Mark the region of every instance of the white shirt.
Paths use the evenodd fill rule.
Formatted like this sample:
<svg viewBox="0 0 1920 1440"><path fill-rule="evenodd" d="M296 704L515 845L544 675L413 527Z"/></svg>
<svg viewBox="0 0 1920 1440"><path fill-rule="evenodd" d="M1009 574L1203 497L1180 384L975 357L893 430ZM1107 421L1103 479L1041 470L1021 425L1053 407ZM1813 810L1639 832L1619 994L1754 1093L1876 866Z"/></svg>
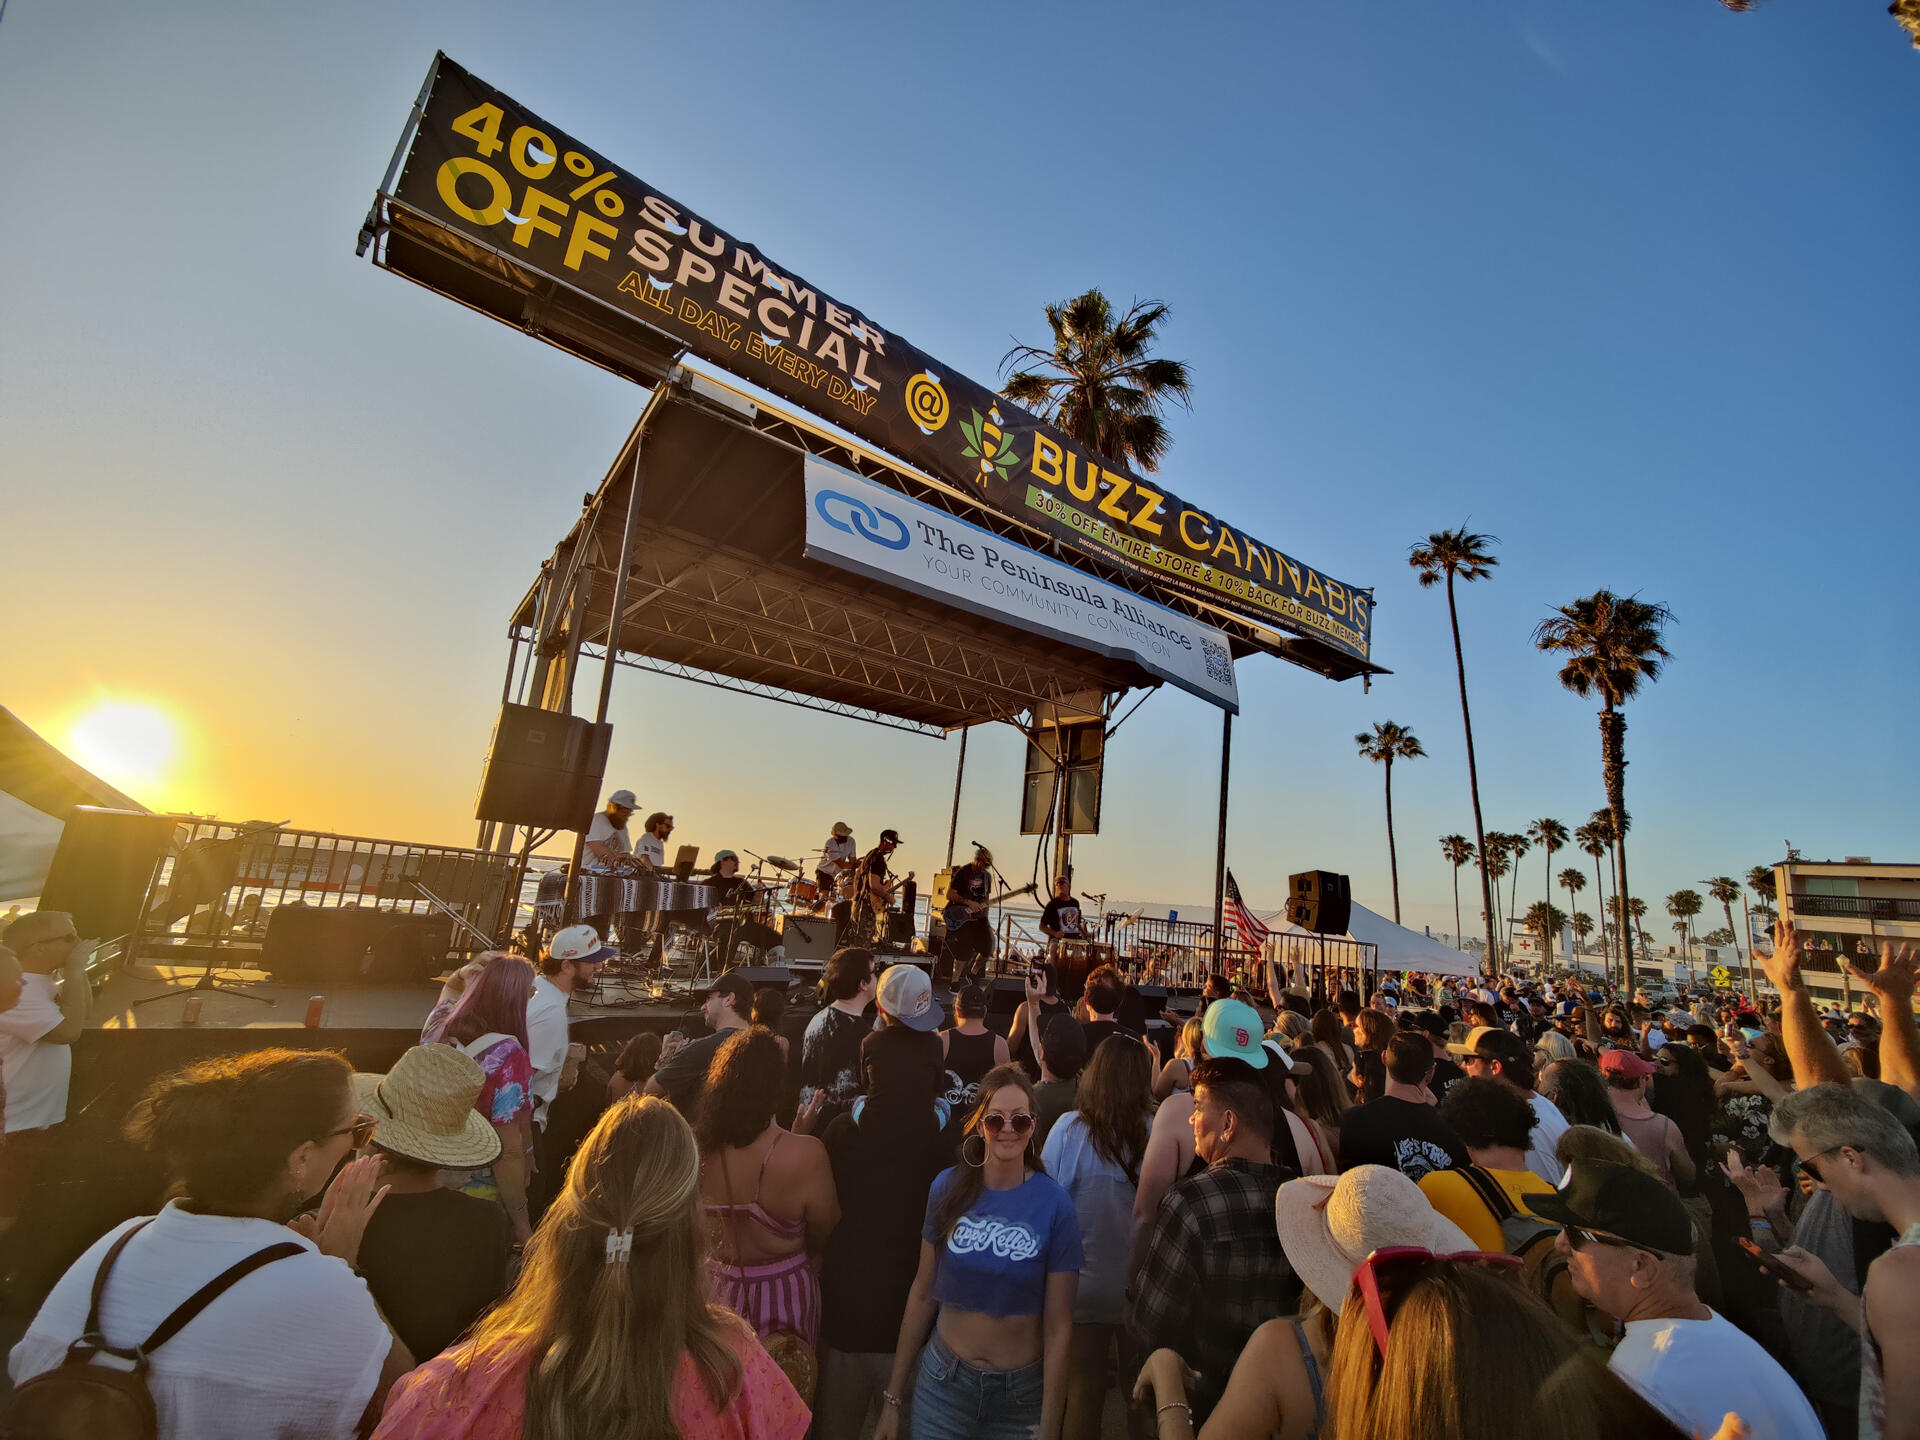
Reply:
<svg viewBox="0 0 1920 1440"><path fill-rule="evenodd" d="M633 844L625 829L614 825L610 817L603 811L593 817L585 841L602 845L616 855L632 854ZM588 853L582 868L586 871L604 870L606 866Z"/></svg>
<svg viewBox="0 0 1920 1440"><path fill-rule="evenodd" d="M548 1106L556 1096L569 1042L568 994L562 991L545 975L537 976L527 1010L528 1053L533 1072L530 1089L534 1104L534 1123L543 1129L546 1122Z"/></svg>
<svg viewBox="0 0 1920 1440"><path fill-rule="evenodd" d="M856 858L856 841L852 836L829 838L824 848L820 869L831 874L843 873Z"/></svg>
<svg viewBox="0 0 1920 1440"><path fill-rule="evenodd" d="M1529 1098L1538 1120L1530 1136L1531 1144L1527 1154L1527 1169L1557 1188L1561 1182L1564 1171L1555 1153L1558 1139L1570 1126L1555 1104L1544 1096L1530 1093Z"/></svg>
<svg viewBox="0 0 1920 1440"><path fill-rule="evenodd" d="M40 1040L64 1020L57 1003L58 984L52 975L25 972L20 1000L12 1009L0 1013L0 1071L6 1091L5 1129L7 1133L45 1128L65 1121L71 1071L71 1047Z"/></svg>
<svg viewBox="0 0 1920 1440"><path fill-rule="evenodd" d="M393 1341L364 1283L342 1260L320 1254L314 1244L273 1221L192 1214L174 1202L128 1244L111 1273L101 1311L101 1329L113 1345L138 1345L171 1312L209 1280L254 1252L290 1240L308 1253L272 1262L240 1280L152 1355L148 1382L157 1407L159 1440L344 1440L355 1435ZM9 1368L15 1384L58 1365L84 1327L90 1291L105 1253L122 1232L139 1221L128 1221L94 1244L60 1279L11 1355Z"/></svg>
<svg viewBox="0 0 1920 1440"><path fill-rule="evenodd" d="M635 851L637 855L651 862L655 868L665 868L664 842L657 836L649 832L643 832Z"/></svg>
<svg viewBox="0 0 1920 1440"><path fill-rule="evenodd" d="M1609 1361L1610 1368L1686 1433L1712 1436L1728 1412L1738 1413L1755 1440L1823 1440L1824 1431L1810 1402L1780 1365L1758 1343L1716 1312L1708 1320L1655 1319L1629 1322Z"/></svg>

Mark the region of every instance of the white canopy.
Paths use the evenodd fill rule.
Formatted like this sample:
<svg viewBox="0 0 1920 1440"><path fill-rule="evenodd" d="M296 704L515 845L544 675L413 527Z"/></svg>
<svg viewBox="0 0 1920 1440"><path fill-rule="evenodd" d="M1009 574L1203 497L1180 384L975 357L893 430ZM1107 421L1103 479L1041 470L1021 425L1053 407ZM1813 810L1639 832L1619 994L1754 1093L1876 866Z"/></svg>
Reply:
<svg viewBox="0 0 1920 1440"><path fill-rule="evenodd" d="M1445 945L1427 935L1407 929L1355 902L1350 905L1349 927L1344 938L1376 947L1378 968L1383 971L1418 971L1432 974L1477 977L1481 969L1475 957ZM1273 925L1274 937L1312 937L1312 933L1279 919ZM1275 945L1270 941L1270 952L1294 951L1295 945ZM1292 959L1298 956L1286 953L1270 953L1270 958Z"/></svg>

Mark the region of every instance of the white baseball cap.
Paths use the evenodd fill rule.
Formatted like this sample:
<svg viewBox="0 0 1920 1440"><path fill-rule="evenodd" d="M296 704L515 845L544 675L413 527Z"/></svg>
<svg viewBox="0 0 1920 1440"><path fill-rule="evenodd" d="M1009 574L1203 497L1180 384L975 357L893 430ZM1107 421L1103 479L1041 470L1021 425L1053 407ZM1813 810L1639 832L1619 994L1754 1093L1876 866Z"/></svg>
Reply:
<svg viewBox="0 0 1920 1440"><path fill-rule="evenodd" d="M933 1000L931 980L925 972L911 963L897 963L887 968L880 980L875 999L876 1006L890 1018L913 1029L925 1032L937 1029L944 1019L943 1011Z"/></svg>
<svg viewBox="0 0 1920 1440"><path fill-rule="evenodd" d="M625 789L614 791L608 798L608 804L631 810L637 810L638 806L637 798L633 792Z"/></svg>
<svg viewBox="0 0 1920 1440"><path fill-rule="evenodd" d="M562 929L554 935L547 951L553 960L589 963L601 963L617 954L614 948L603 944L598 933L592 926L582 924Z"/></svg>

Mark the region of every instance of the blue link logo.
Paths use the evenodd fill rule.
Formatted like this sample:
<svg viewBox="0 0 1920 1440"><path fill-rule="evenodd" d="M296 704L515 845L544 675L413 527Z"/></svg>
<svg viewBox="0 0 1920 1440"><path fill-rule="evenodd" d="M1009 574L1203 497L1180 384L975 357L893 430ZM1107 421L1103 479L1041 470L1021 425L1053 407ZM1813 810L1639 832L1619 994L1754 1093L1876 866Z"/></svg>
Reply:
<svg viewBox="0 0 1920 1440"><path fill-rule="evenodd" d="M892 513L875 508L856 498L834 490L822 489L816 497L815 508L824 522L833 528L894 550L904 550L910 544L910 533L905 523ZM839 502L845 508L847 519L838 518L828 508L829 501ZM879 529L883 520L898 531L898 539L890 538Z"/></svg>

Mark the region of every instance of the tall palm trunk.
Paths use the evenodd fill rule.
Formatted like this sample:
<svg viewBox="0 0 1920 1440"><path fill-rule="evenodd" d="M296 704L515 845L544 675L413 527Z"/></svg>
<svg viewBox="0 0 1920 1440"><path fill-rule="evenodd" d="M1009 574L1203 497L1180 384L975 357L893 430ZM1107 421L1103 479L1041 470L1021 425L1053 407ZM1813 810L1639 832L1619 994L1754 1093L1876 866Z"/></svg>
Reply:
<svg viewBox="0 0 1920 1440"><path fill-rule="evenodd" d="M1459 865L1454 865L1455 873L1453 877L1453 887L1456 917L1456 929L1455 936L1456 944L1463 945L1464 938L1461 932L1461 921L1459 891Z"/></svg>
<svg viewBox="0 0 1920 1440"><path fill-rule="evenodd" d="M1389 843L1390 865L1395 925L1399 925L1401 920L1400 902L1397 875L1397 854L1394 836L1391 784L1392 759L1390 754L1385 762L1385 785L1386 819Z"/></svg>
<svg viewBox="0 0 1920 1440"><path fill-rule="evenodd" d="M1746 927L1743 937L1747 943L1740 948L1745 960L1745 971L1749 1001L1758 1001L1754 985L1751 946L1752 938L1750 909L1744 891L1742 895L1743 911L1743 921Z"/></svg>
<svg viewBox="0 0 1920 1440"><path fill-rule="evenodd" d="M1496 917L1493 900L1493 888L1488 874L1485 847L1485 834L1477 778L1477 767L1472 732L1463 654L1455 600L1454 573L1449 569L1446 578L1450 622L1456 657L1456 665L1469 770L1470 790L1475 829L1476 859L1480 873L1487 946L1485 966L1490 974L1498 950L1495 931Z"/></svg>
<svg viewBox="0 0 1920 1440"><path fill-rule="evenodd" d="M1607 938L1607 914L1606 895L1600 856L1595 854L1596 880L1597 904L1599 912L1599 930L1602 948L1603 976L1606 983L1611 983L1611 952Z"/></svg>
<svg viewBox="0 0 1920 1440"><path fill-rule="evenodd" d="M1545 909L1543 913L1543 940L1542 979L1546 974L1546 967L1551 964L1553 952L1553 941L1551 919L1551 905L1552 883L1551 861L1554 850L1547 846L1545 862L1546 870L1545 876L1546 888L1544 894Z"/></svg>
<svg viewBox="0 0 1920 1440"><path fill-rule="evenodd" d="M1609 697L1599 720L1602 741L1604 781L1614 836L1616 893L1621 899L1622 924L1621 949L1621 986L1629 995L1633 992L1635 981L1632 916L1628 913L1629 896L1627 848L1625 834L1624 772L1627 764L1624 757L1625 716L1615 709Z"/></svg>

